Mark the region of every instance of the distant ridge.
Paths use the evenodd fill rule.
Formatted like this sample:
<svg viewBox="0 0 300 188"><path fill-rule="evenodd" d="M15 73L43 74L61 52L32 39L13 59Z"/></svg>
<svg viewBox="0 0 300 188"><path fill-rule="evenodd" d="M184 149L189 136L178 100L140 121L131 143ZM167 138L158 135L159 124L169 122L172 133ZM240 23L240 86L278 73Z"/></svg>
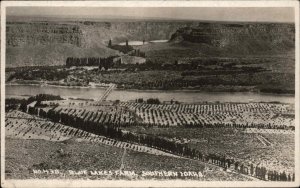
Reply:
<svg viewBox="0 0 300 188"><path fill-rule="evenodd" d="M285 23L294 24L294 22L277 22L257 21L258 22L250 21L228 21L210 20L188 19L175 19L171 18L149 17L134 17L126 16L120 17L112 15L107 15L95 18L93 18L89 16L80 16L76 15L60 16L48 15L50 16L24 16L19 15L17 16L12 16L8 15L6 18L6 21L11 22L21 22L42 21L51 21L55 22L59 21L63 21L78 22L83 21L104 22L129 22L150 21L159 21L180 22L194 22L215 23L235 23L239 24L244 23L244 24L249 23Z"/></svg>

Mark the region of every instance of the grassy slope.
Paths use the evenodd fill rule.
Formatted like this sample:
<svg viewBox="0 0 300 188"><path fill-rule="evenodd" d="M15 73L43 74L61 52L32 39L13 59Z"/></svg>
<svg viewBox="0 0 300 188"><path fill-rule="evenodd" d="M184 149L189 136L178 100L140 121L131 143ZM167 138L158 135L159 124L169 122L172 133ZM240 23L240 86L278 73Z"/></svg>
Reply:
<svg viewBox="0 0 300 188"><path fill-rule="evenodd" d="M240 44L239 47L235 46L229 46L225 49L212 46L207 44L201 43L193 43L185 41L179 42L155 43L150 43L146 45L135 47L142 51L146 52L146 56L149 58L157 59L161 58L165 60L169 59L174 60L180 58L184 58L207 57L227 57L231 58L235 57L239 57L243 58L248 57L259 57L263 58L278 57L286 57L290 58L294 56L295 52L290 48L285 47L286 50L268 49L270 50L260 50L264 48L259 48L253 49L251 42L244 44ZM171 61L169 62L175 62Z"/></svg>
<svg viewBox="0 0 300 188"><path fill-rule="evenodd" d="M5 171L8 179L16 179L39 178L45 177L50 178L75 178L72 176L63 177L57 176L37 175L33 175L32 169L44 168L45 169L58 169L62 171L67 170L119 170L121 165L121 158L124 151L114 147L97 144L92 145L84 142L79 143L71 140L62 142L53 142L41 140L32 140L14 139L6 138L6 167ZM124 170L133 170L137 173L139 173L143 170L162 170L185 171L202 171L204 168L204 164L197 161L161 156L152 155L148 154L135 152L131 151L127 151L124 160ZM215 180L251 180L247 178L236 174L219 171L217 167L210 167L214 171L204 171L205 177L199 180ZM77 177L78 178L86 178L85 176Z"/></svg>
<svg viewBox="0 0 300 188"><path fill-rule="evenodd" d="M210 128L205 129L191 128L183 129L179 127L167 128L157 128L135 127L128 127L127 130L134 132L159 136L166 138L184 138L192 140L188 145L201 151L215 153L221 153L248 161L248 160L252 161L261 162L261 160L266 160L272 162L276 166L290 169L294 168L294 135L288 134L276 134L266 133L262 134L266 139L270 140L273 145L271 146L265 146L257 139L255 134L245 134L242 129ZM210 138L210 143L208 143L208 138Z"/></svg>
<svg viewBox="0 0 300 188"><path fill-rule="evenodd" d="M114 55L118 53L115 51L100 45L92 48L83 48L79 47L69 44L51 44L47 45L41 45L21 47L7 47L6 56L6 67L24 66L28 66L39 65L37 66L46 65L64 65L67 57L94 57Z"/></svg>

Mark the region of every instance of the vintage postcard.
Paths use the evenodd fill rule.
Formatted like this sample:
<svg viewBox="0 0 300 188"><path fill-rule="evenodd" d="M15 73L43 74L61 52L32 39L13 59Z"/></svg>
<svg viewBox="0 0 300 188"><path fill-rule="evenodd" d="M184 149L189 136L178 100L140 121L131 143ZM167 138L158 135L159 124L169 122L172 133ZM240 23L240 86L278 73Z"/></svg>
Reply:
<svg viewBox="0 0 300 188"><path fill-rule="evenodd" d="M19 2L1 2L1 187L239 187L299 187L299 3L295 1L146 1L31 1Z"/></svg>

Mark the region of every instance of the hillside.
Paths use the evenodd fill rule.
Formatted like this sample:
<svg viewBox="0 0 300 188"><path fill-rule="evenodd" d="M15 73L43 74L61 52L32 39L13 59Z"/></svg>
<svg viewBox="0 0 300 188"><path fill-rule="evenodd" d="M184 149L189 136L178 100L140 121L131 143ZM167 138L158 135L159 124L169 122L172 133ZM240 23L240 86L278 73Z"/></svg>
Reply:
<svg viewBox="0 0 300 188"><path fill-rule="evenodd" d="M65 63L67 57L109 56L119 53L108 48L103 44L96 40L92 40L87 37L83 37L88 34L82 30L77 24L63 23L34 22L34 23L17 22L15 23L7 23L7 32L6 43L7 41L6 63L7 67L24 66L29 66L36 65L40 66L45 65L61 65Z"/></svg>
<svg viewBox="0 0 300 188"><path fill-rule="evenodd" d="M177 29L182 27L191 26L194 22L173 22L155 21L147 22L143 21L139 22L93 22L88 21L76 22L36 22L7 22L6 32L7 52L7 67L38 65L60 65L64 64L67 57L71 56L73 57L106 56L118 54L118 52L106 47L109 39L112 39L113 44L117 44L126 40L147 40L168 39Z"/></svg>
<svg viewBox="0 0 300 188"><path fill-rule="evenodd" d="M6 146L7 150L5 175L7 179L28 179L32 178L47 179L78 179L103 180L111 179L132 180L145 180L150 179L155 180L168 180L168 177L150 176L141 177L142 171L159 171L168 170L177 172L182 171L203 171L204 177L195 179L201 181L254 181L250 178L236 173L223 171L218 167L191 160L163 156L159 156L127 150L126 154L123 149L101 144L92 144L88 142L79 142L72 140L61 142L55 142L43 140L6 138ZM114 172L120 170L122 156L124 156L124 170L129 171L133 171L139 175L137 177L101 175L91 175L90 170L91 172L105 170ZM51 174L43 173L34 175L33 170L39 170L41 169L54 169L60 172L59 174ZM81 170L88 170L88 175L71 175L68 170L78 172ZM196 178L185 178L190 180Z"/></svg>
<svg viewBox="0 0 300 188"><path fill-rule="evenodd" d="M254 178L231 172L227 172L215 165L170 154L157 149L135 144L113 140L102 136L91 134L88 132L50 121L18 111L14 110L8 112L5 123L6 135L6 158L5 175L7 179L19 179L38 178L61 179L85 178L94 179L125 179L129 180L144 179L170 179L175 177L142 176L142 171L172 171L176 172L193 171L202 173L204 177L177 177L179 178L194 179L211 181L214 180L250 180ZM124 176L117 173L118 170L127 171L133 171L137 174L134 176ZM94 175L90 172L105 170L113 172L109 175ZM76 176L72 174L68 170L76 171L87 170L89 174ZM39 170L55 170L59 173L54 174L42 173L34 173Z"/></svg>
<svg viewBox="0 0 300 188"><path fill-rule="evenodd" d="M7 22L6 31L7 52L6 57L6 63L7 67L38 65L61 65L65 63L66 58L70 56L75 57L106 56L118 54L117 51L107 48L108 39L112 39L112 44L117 44L126 40L149 40L171 39L170 43L145 45L140 48L149 53L145 54L150 58L160 53L165 59L172 58L173 55L181 57L222 56L250 55L257 54L268 55L293 53L294 45L294 34L295 30L293 24L249 23L223 23L219 22L209 23L198 23L194 21L148 21L108 22L76 21L78 22L66 21L34 21L30 22L14 21Z"/></svg>

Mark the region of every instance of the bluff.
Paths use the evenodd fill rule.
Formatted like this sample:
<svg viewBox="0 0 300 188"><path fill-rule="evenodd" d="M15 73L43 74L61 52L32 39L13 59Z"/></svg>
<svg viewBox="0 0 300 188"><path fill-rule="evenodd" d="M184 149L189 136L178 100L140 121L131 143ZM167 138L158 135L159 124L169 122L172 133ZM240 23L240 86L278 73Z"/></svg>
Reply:
<svg viewBox="0 0 300 188"><path fill-rule="evenodd" d="M146 40L169 39L173 33L182 27L192 26L196 24L196 22L168 21L137 21L115 22L69 21L33 21L29 22L23 21L8 21L6 27L6 42L7 46L6 61L7 67L41 65L61 65L65 63L67 57L103 57L118 54L118 51L107 48L108 40L112 39L113 44L117 44L126 40Z"/></svg>
<svg viewBox="0 0 300 188"><path fill-rule="evenodd" d="M215 49L215 56L219 53L229 54L245 54L262 53L270 51L284 53L294 48L294 37L295 29L293 24L275 24L263 23L259 24L255 23L245 24L213 23L209 23L190 21L157 21L153 20L141 21L114 21L53 21L8 21L6 25L6 67L13 67L20 66L63 65L68 57L104 57L118 54L118 51L107 48L108 40L111 39L113 44L117 44L126 40L144 40L148 41L152 40L171 39L167 45L174 43L179 45L184 43L183 47L189 49L187 43L192 43L193 50L197 50L205 54L208 49Z"/></svg>
<svg viewBox="0 0 300 188"><path fill-rule="evenodd" d="M251 55L256 54L271 54L278 53L283 54L294 49L295 47L295 28L293 24L285 23L199 23L197 26L180 28L171 36L171 42L176 43L182 43L186 42L194 44L203 44L218 51L218 53L237 54Z"/></svg>

